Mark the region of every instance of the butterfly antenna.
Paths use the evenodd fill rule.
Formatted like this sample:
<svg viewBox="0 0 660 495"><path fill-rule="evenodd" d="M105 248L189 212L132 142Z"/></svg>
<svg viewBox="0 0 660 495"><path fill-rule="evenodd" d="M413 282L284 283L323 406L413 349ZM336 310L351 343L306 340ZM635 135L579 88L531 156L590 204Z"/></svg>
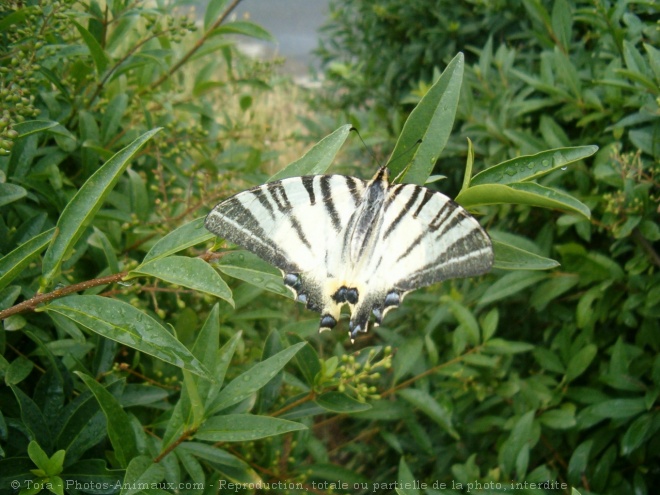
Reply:
<svg viewBox="0 0 660 495"><path fill-rule="evenodd" d="M397 160L411 152L411 151L422 143L422 139L420 137L415 143L395 157L391 158L390 162L393 162ZM399 182L399 179L406 175L409 170L412 164L411 160L392 181L393 184Z"/></svg>
<svg viewBox="0 0 660 495"><path fill-rule="evenodd" d="M372 150L366 143L362 137L358 129L354 127L353 127L349 130L351 131L355 131L358 136L364 147L372 158L374 162L378 163L379 168L382 168L383 166L378 160Z"/></svg>

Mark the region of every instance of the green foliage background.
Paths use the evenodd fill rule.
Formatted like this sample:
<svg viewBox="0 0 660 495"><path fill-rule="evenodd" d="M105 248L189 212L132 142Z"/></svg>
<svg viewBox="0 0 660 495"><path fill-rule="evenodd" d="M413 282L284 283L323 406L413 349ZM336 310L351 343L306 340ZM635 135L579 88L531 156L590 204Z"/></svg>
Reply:
<svg viewBox="0 0 660 495"><path fill-rule="evenodd" d="M249 494L269 487L277 493L391 493L392 481L427 483L427 488L398 486L398 493L480 493L501 493L513 483L528 483L519 493L552 493L529 484L555 481L593 494L652 493L658 482L660 360L658 218L660 59L657 8L652 2L552 2L336 1L321 54L329 66L328 112L304 113L308 130L298 143L314 142L348 119L378 151L395 150L390 168L405 166L397 158L423 135L405 179L423 183L444 146L435 170L447 178L438 185L478 212L496 244L496 269L486 277L451 282L410 295L382 326L351 347L343 333L317 335L318 319L286 299L278 272L246 253L223 248L215 255L200 217L223 196L268 179L265 169L284 147L263 145L274 134L261 102L285 88L268 65L245 60L234 47L234 35L271 39L258 25L229 17L236 2L211 0L200 28L170 7L118 1L4 2L0 7L0 211L0 308L3 324L0 333L0 493L174 493L215 493L228 483L241 483ZM350 133L343 125L278 176L325 171ZM348 485L329 490L338 479Z"/></svg>

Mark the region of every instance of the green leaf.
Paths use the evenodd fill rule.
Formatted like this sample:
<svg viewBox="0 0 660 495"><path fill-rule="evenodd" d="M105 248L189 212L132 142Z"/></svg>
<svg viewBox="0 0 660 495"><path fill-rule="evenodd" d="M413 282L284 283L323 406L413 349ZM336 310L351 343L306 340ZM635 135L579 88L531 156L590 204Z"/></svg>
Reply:
<svg viewBox="0 0 660 495"><path fill-rule="evenodd" d="M181 256L170 256L165 258L159 258L142 265L129 273L156 277L169 283L178 285L209 294L227 301L233 306L231 290L214 269L206 262L201 259Z"/></svg>
<svg viewBox="0 0 660 495"><path fill-rule="evenodd" d="M269 42L277 42L270 32L257 24L247 21L235 21L230 23L221 25L215 29L212 34L217 35L237 34L246 36L257 39L263 40Z"/></svg>
<svg viewBox="0 0 660 495"><path fill-rule="evenodd" d="M96 67L97 75L102 75L109 63L110 59L96 39L90 32L76 21L72 20L71 22L75 25L88 49Z"/></svg>
<svg viewBox="0 0 660 495"><path fill-rule="evenodd" d="M461 437L452 425L452 412L447 407L440 403L425 391L414 389L402 389L396 393L407 401L414 407L420 410L435 422L453 438L457 440Z"/></svg>
<svg viewBox="0 0 660 495"><path fill-rule="evenodd" d="M218 395L210 409L209 414L213 413L231 406L242 401L260 389L270 381L307 342L300 342L255 365L231 381Z"/></svg>
<svg viewBox="0 0 660 495"><path fill-rule="evenodd" d="M126 168L131 160L143 144L151 138L160 129L155 129L145 133L115 155L95 172L82 186L64 209L58 220L55 234L44 256L42 270L44 278L44 285L48 285L58 275L61 263L69 256L74 246L83 233Z"/></svg>
<svg viewBox="0 0 660 495"><path fill-rule="evenodd" d="M65 468L61 475L65 482L68 481L71 486L75 486L75 482L81 485L89 484L86 486L116 486L120 484L124 476L124 471L116 469L108 469L104 460L94 459L87 459L78 462Z"/></svg>
<svg viewBox="0 0 660 495"><path fill-rule="evenodd" d="M50 463L49 458L37 442L33 440L28 445L27 451L29 456L32 461L38 468L42 470L48 475L47 467L48 468Z"/></svg>
<svg viewBox="0 0 660 495"><path fill-rule="evenodd" d="M17 400L20 410L20 414L23 425L27 430L29 434L28 439L36 441L46 449L51 451L52 439L48 424L42 412L33 400L18 388L13 385L9 385L13 392Z"/></svg>
<svg viewBox="0 0 660 495"><path fill-rule="evenodd" d="M100 335L162 360L175 366L187 369L194 373L205 377L209 376L208 371L168 330L155 320L140 310L123 301L92 295L72 295L54 301L45 306L45 310L63 315L84 327Z"/></svg>
<svg viewBox="0 0 660 495"><path fill-rule="evenodd" d="M418 363L419 356L422 354L424 343L420 337L412 337L405 340L399 347L394 357L393 361L394 377L393 376L394 383L397 383L413 369Z"/></svg>
<svg viewBox="0 0 660 495"><path fill-rule="evenodd" d="M23 381L30 374L34 367L34 365L32 361L22 356L18 356L9 366L5 373L4 380L7 385L15 385Z"/></svg>
<svg viewBox="0 0 660 495"><path fill-rule="evenodd" d="M556 0L553 2L552 15L552 29L558 42L564 51L568 52L571 47L571 36L573 19L572 18L571 7L566 0Z"/></svg>
<svg viewBox="0 0 660 495"><path fill-rule="evenodd" d="M599 421L605 419L626 419L637 415L647 410L647 406L643 398L623 399L609 399L589 406L580 412L580 416L591 416Z"/></svg>
<svg viewBox="0 0 660 495"><path fill-rule="evenodd" d="M523 204L578 213L590 219L590 211L588 207L572 196L566 193L530 182L523 182L508 185L494 184L472 186L466 190L460 192L455 201L466 208L484 205L497 204Z"/></svg>
<svg viewBox="0 0 660 495"><path fill-rule="evenodd" d="M517 271L506 274L486 289L479 301L480 306L492 303L516 294L548 277L546 273L540 273L533 271Z"/></svg>
<svg viewBox="0 0 660 495"><path fill-rule="evenodd" d="M255 286L293 299L292 292L284 285L280 272L254 254L246 251L233 251L225 254L219 261L217 266L220 271L227 275L247 282Z"/></svg>
<svg viewBox="0 0 660 495"><path fill-rule="evenodd" d="M0 259L0 290L4 288L24 270L46 247L51 240L56 228L51 228L27 241Z"/></svg>
<svg viewBox="0 0 660 495"><path fill-rule="evenodd" d="M182 369L185 386L185 392L187 395L190 406L190 410L192 414L192 421L190 424L191 428L195 428L201 424L204 418L205 408L198 389L198 380L195 380L193 375L188 371Z"/></svg>
<svg viewBox="0 0 660 495"><path fill-rule="evenodd" d="M232 415L217 416L207 419L198 430L195 435L195 439L217 442L236 442L251 441L295 431L307 429L303 424L277 418L245 414L230 414Z"/></svg>
<svg viewBox="0 0 660 495"><path fill-rule="evenodd" d="M331 391L320 395L313 401L318 405L324 409L333 412L350 414L350 413L363 411L371 409L371 405L357 400L347 395L347 394L335 391Z"/></svg>
<svg viewBox="0 0 660 495"><path fill-rule="evenodd" d="M401 457L399 463L397 478L399 482L395 488L397 494L402 495L418 495L422 492L415 486L420 484L416 479L405 461L404 457Z"/></svg>
<svg viewBox="0 0 660 495"><path fill-rule="evenodd" d="M576 286L580 281L580 277L575 274L558 274L539 285L530 298L530 304L538 311L542 311L552 301Z"/></svg>
<svg viewBox="0 0 660 495"><path fill-rule="evenodd" d="M593 344L588 344L584 347L571 358L567 366L566 375L565 374L566 380L570 382L584 373L595 357L597 353L597 346Z"/></svg>
<svg viewBox="0 0 660 495"><path fill-rule="evenodd" d="M117 460L122 467L126 467L132 459L138 455L137 445L135 441L135 435L131 426L131 422L127 413L122 408L115 397L104 387L97 382L91 377L81 372L75 372L83 381L90 390L97 400L106 418L108 436L113 447Z"/></svg>
<svg viewBox="0 0 660 495"><path fill-rule="evenodd" d="M107 236L95 226L93 228L93 234L88 239L88 243L102 251L106 261L108 270L112 273L117 273L120 271L117 257L115 250Z"/></svg>
<svg viewBox="0 0 660 495"><path fill-rule="evenodd" d="M4 206L20 199L27 196L27 190L20 186L14 184L8 183L0 183L0 207Z"/></svg>
<svg viewBox="0 0 660 495"><path fill-rule="evenodd" d="M211 0L208 4L204 16L204 31L208 30L212 25L220 16L224 11L228 3L228 0Z"/></svg>
<svg viewBox="0 0 660 495"><path fill-rule="evenodd" d="M212 239L215 236L204 228L205 217L201 217L185 224L172 231L155 243L144 258L141 266L156 259L166 257L190 247Z"/></svg>
<svg viewBox="0 0 660 495"><path fill-rule="evenodd" d="M587 470L589 463L589 458L592 446L593 446L593 439L590 439L583 442L575 448L569 461L568 470L568 480L570 484L575 485L581 484L582 477Z"/></svg>
<svg viewBox="0 0 660 495"><path fill-rule="evenodd" d="M464 67L464 55L460 52L448 65L438 80L429 90L409 116L387 164L393 177L397 177L402 171L407 170L400 180L412 183L422 185L426 182L448 140L454 121L462 82ZM412 161L403 159L413 153Z"/></svg>
<svg viewBox="0 0 660 495"><path fill-rule="evenodd" d="M255 484L261 481L258 475L250 467L246 462L227 452L214 446L205 444L201 442L183 442L177 449L177 451L183 450L188 454L192 455L209 463L223 476L233 480L238 483Z"/></svg>
<svg viewBox="0 0 660 495"><path fill-rule="evenodd" d="M165 478L166 471L162 465L154 463L150 457L142 455L132 459L126 469L126 472L122 484L122 489L119 495L135 495L143 491L144 487L155 486Z"/></svg>
<svg viewBox="0 0 660 495"><path fill-rule="evenodd" d="M344 125L339 128L329 135L324 138L307 151L304 156L293 162L283 169L272 176L268 181L269 182L286 178L307 175L311 175L324 174L332 163L340 149L346 140L352 128L352 125Z"/></svg>
<svg viewBox="0 0 660 495"><path fill-rule="evenodd" d="M532 351L535 347L535 345L524 342L518 342L497 338L493 338L486 342L484 346L484 352L499 354L512 354Z"/></svg>
<svg viewBox="0 0 660 495"><path fill-rule="evenodd" d="M479 345L480 339L480 331L478 323L471 311L457 301L453 300L450 296L443 296L441 299L441 303L446 304L449 308L456 319L467 333L467 343L473 346Z"/></svg>
<svg viewBox="0 0 660 495"><path fill-rule="evenodd" d="M535 179L558 169L564 168L570 164L595 154L598 149L596 145L560 148L543 151L536 154L517 157L490 167L475 175L470 182L471 186L494 184L510 184Z"/></svg>
<svg viewBox="0 0 660 495"><path fill-rule="evenodd" d="M55 121L37 120L33 120L31 121L27 121L14 125L13 128L19 135L19 139L34 134L50 129L59 125L59 123Z"/></svg>
<svg viewBox="0 0 660 495"><path fill-rule="evenodd" d="M653 414L644 414L634 420L626 431L621 440L621 454L627 456L650 439L651 435L649 435L655 419Z"/></svg>
<svg viewBox="0 0 660 495"><path fill-rule="evenodd" d="M320 373L322 368L318 354L312 345L309 344L302 347L295 357L295 362L304 377L307 384L310 388L314 386L316 377ZM290 343L306 342L304 339L296 334L292 333L286 336Z"/></svg>
<svg viewBox="0 0 660 495"><path fill-rule="evenodd" d="M114 138L119 129L123 115L126 113L129 101L128 95L122 91L116 95L107 105L101 121L100 136L101 141L104 145L110 143Z"/></svg>
<svg viewBox="0 0 660 495"><path fill-rule="evenodd" d="M532 433L534 422L535 410L530 410L521 416L515 422L513 427L509 436L503 444L499 451L499 459L501 464L504 468L505 473L511 473L514 469L514 465L520 454L524 449L529 449L532 437Z"/></svg>
<svg viewBox="0 0 660 495"><path fill-rule="evenodd" d="M216 398L224 382L226 373L239 342L243 334L239 331L231 337L231 339L217 351L216 364L212 371L215 382L210 384L205 404L206 409L210 409L213 402Z"/></svg>
<svg viewBox="0 0 660 495"><path fill-rule="evenodd" d="M493 239L492 243L495 256L493 267L506 270L548 270L559 266L559 262L536 254L525 250L513 245Z"/></svg>
<svg viewBox="0 0 660 495"><path fill-rule="evenodd" d="M575 412L574 408L564 408L560 409L552 409L544 412L539 418L540 423L550 428L557 429L568 429L573 427L576 425Z"/></svg>

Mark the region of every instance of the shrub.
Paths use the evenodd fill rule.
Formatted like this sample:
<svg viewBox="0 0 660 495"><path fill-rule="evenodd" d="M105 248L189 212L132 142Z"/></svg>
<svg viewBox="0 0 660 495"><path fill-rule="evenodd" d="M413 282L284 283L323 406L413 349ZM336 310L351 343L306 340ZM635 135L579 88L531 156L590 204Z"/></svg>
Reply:
<svg viewBox="0 0 660 495"><path fill-rule="evenodd" d="M524 207L489 209L490 235L522 235L533 241L538 253L558 259L562 266L547 275L524 272L508 273L486 289L488 308L495 303L499 316L498 335L535 345L531 355L521 355L505 369L518 381L503 388L486 388L487 382L477 385L480 407L471 402L464 419L474 426L461 451L455 451L441 468L428 462L411 469L417 478L451 467L454 478L494 480L509 476L520 480L520 466L529 467L537 479L550 478L548 468L560 478L596 493L630 493L649 490L658 479L656 448L658 440L654 392L658 385L658 241L658 149L660 80L656 5L648 3L563 1L557 2L525 1L522 14L516 1L488 5L518 13L521 29L469 32L466 79L457 116L462 125L446 147L451 160L443 159L438 169L449 178L449 188L459 183L466 136L474 141L477 169L515 156L537 152L548 147L599 144L600 150L592 165L587 162L541 181L568 191L591 207L592 219ZM386 51L395 45L384 43L381 50L370 52L359 40L380 31L386 18L369 9L367 2L335 2L338 15L329 28L338 56L328 62L350 60L353 67L379 68L381 72L366 83L357 76L348 78L346 101L370 101L382 118L383 92L395 97L385 103L394 129L406 104L424 94L432 69L452 55L453 48L435 50L435 58L420 63L414 72L404 71L403 62ZM436 46L447 34L415 29L415 21L393 8L387 20L407 35L398 44L407 46ZM464 5L464 9L443 9L444 23L464 27L488 23L491 17ZM527 438L530 453L516 459L511 453L513 438ZM411 93L386 85L393 81L419 81ZM416 2L427 14L415 18L429 19L438 2ZM363 9L360 19L343 14L355 8ZM383 65L397 66L385 78ZM366 26L364 33L356 34L357 26ZM373 100L362 97L372 89Z"/></svg>

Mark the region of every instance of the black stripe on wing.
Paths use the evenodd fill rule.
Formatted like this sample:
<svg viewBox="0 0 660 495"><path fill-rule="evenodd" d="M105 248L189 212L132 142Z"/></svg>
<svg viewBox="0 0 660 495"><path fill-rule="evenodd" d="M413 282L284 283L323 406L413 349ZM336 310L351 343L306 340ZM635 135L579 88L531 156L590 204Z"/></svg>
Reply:
<svg viewBox="0 0 660 495"><path fill-rule="evenodd" d="M340 232L341 228L340 220L334 201L331 188L331 181L333 176L320 176L320 184L322 195L323 203L327 213L330 216L333 227L336 232Z"/></svg>
<svg viewBox="0 0 660 495"><path fill-rule="evenodd" d="M251 211L243 205L239 197L235 196L219 205L210 212L205 221L205 227L211 232L258 255L258 256L279 268L288 272L300 271L296 263L286 257L281 250L270 238ZM253 191L242 193L254 195Z"/></svg>

